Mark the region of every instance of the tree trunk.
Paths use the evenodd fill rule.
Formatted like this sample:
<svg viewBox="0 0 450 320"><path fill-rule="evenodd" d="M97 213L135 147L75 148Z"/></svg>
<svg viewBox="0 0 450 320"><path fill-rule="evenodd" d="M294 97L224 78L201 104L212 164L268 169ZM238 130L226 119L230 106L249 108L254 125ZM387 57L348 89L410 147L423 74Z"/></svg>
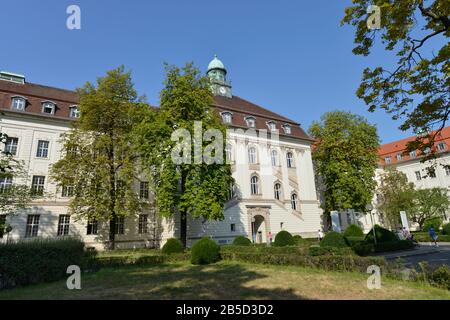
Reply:
<svg viewBox="0 0 450 320"><path fill-rule="evenodd" d="M187 220L186 215L183 211L183 213L180 212L180 240L185 248L186 248L187 244Z"/></svg>
<svg viewBox="0 0 450 320"><path fill-rule="evenodd" d="M110 250L114 250L115 248L115 233L116 217L114 214L113 217L110 221L109 239L109 248Z"/></svg>

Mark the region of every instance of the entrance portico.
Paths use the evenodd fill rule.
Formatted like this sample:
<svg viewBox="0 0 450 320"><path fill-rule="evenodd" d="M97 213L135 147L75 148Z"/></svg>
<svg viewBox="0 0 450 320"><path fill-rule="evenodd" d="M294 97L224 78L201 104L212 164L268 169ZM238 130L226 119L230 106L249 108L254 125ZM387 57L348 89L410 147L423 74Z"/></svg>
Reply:
<svg viewBox="0 0 450 320"><path fill-rule="evenodd" d="M253 243L268 243L268 235L271 231L270 224L270 207L258 206L247 206L248 210L248 218L249 224L248 229L250 232L250 238Z"/></svg>

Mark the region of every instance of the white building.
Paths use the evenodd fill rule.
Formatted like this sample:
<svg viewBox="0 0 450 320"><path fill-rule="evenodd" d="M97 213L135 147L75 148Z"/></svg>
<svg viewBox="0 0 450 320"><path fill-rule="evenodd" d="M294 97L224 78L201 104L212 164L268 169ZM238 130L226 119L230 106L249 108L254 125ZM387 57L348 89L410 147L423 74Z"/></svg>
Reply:
<svg viewBox="0 0 450 320"><path fill-rule="evenodd" d="M225 207L225 220L209 222L188 219L188 244L204 236L210 236L222 244L230 243L237 235L243 235L257 242L267 242L270 235L274 238L281 229L306 237L315 237L321 226L321 212L316 192L311 153L311 140L298 123L236 96L232 95L232 87L226 79L227 72L221 61L216 58L209 65L208 74L212 81L212 89L215 95L214 106L231 129L227 146L227 153L236 183L232 197ZM52 195L33 203L27 211L6 217L0 215L14 230L7 236L13 240L38 237L79 236L89 245L102 249L108 237L108 222L94 221L78 221L68 213L68 205L72 190L58 188L49 178L49 166L61 157L60 135L70 129L71 123L78 117L76 92L27 83L23 76L3 72L0 76L0 130L9 136L6 148L25 163L29 178L28 184L37 190L42 190ZM116 226L116 244L118 248L160 246L167 238L179 235L178 229L179 223L176 218L172 221L159 219L154 209L136 216L119 220ZM150 197L148 182L136 181L136 191L143 197ZM0 180L0 186L11 182ZM5 234L0 241L6 241Z"/></svg>

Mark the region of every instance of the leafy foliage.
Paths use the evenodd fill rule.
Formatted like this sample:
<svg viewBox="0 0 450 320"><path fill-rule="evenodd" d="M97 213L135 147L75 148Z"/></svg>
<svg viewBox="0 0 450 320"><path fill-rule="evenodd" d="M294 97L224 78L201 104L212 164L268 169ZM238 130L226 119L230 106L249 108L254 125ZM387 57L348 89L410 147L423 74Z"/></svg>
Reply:
<svg viewBox="0 0 450 320"><path fill-rule="evenodd" d="M233 245L236 246L250 246L252 244L251 240L243 236L237 236L233 241Z"/></svg>
<svg viewBox="0 0 450 320"><path fill-rule="evenodd" d="M334 247L343 248L348 246L343 235L337 232L332 231L332 232L327 233L320 243L321 248L322 247Z"/></svg>
<svg viewBox="0 0 450 320"><path fill-rule="evenodd" d="M404 123L399 127L403 130L413 129L416 133L429 132L434 128L439 129L432 135L419 136L418 140L409 144L410 151L417 148L423 149L433 146L434 138L441 128L445 127L450 111L450 43L448 39L450 35L450 4L448 0L435 0L431 1L417 0L354 0L352 6L347 8L342 23L351 25L356 28L354 54L368 56L378 37L387 51L394 51L398 59L396 66L391 71L382 66L364 69L361 85L357 91L357 96L364 100L370 111L374 111L378 108L384 109L396 119L404 118ZM367 27L367 8L371 5L378 5L381 10L381 30L372 30Z"/></svg>
<svg viewBox="0 0 450 320"><path fill-rule="evenodd" d="M448 223L444 225L443 228L442 233L445 235L450 235L450 223Z"/></svg>
<svg viewBox="0 0 450 320"><path fill-rule="evenodd" d="M438 227L442 224L442 219L445 217L446 212L450 206L450 200L448 194L447 189L443 188L433 188L429 189L418 189L416 192L416 205L413 211L409 215L411 220L419 224L419 228L422 229L426 220L436 219L440 219L441 221Z"/></svg>
<svg viewBox="0 0 450 320"><path fill-rule="evenodd" d="M378 194L377 205L379 211L387 221L388 224L393 228L397 227L400 222L400 211L406 211L407 214L411 215L415 210L415 204L416 192L414 188L414 184L409 182L408 181L406 174L397 170L394 168L390 167L381 175L377 193Z"/></svg>
<svg viewBox="0 0 450 320"><path fill-rule="evenodd" d="M368 123L363 117L342 111L336 111L324 114L319 122L314 122L309 130L310 134L317 141L313 156L318 175L320 180L319 189L324 195L323 209L328 213L334 210L352 209L364 211L367 204L371 202L376 185L374 175L378 162L378 154L379 140L375 126Z"/></svg>
<svg viewBox="0 0 450 320"><path fill-rule="evenodd" d="M228 199L230 188L233 182L230 166L224 163L207 164L195 154L195 144L191 143L187 148L187 152L182 152L182 157L192 160L193 164L175 164L172 159L172 154L178 142L171 139L175 130L183 130L198 143L200 139L208 129L218 129L224 141L226 136L226 128L222 123L216 112L211 108L212 98L209 79L200 75L200 71L191 64L187 64L184 68L166 66L165 88L160 92L160 111L149 110L140 110L136 117L142 120L134 129L135 141L141 155L142 167L151 168L150 173L155 184L158 212L164 217L173 217L176 211L180 213L181 223L181 241L186 245L186 218L188 213L194 218L201 218L209 220L223 220L224 205ZM212 147L203 138L203 144L199 146L203 154ZM200 133L194 132L194 121L201 121L202 129ZM219 150L215 150L219 156L225 154L225 145L222 140Z"/></svg>
<svg viewBox="0 0 450 320"><path fill-rule="evenodd" d="M385 242L394 242L399 241L398 237L392 232L378 225L375 225L374 229L375 229L376 240L377 244ZM372 228L365 238L365 241L369 243L374 243L373 229Z"/></svg>
<svg viewBox="0 0 450 320"><path fill-rule="evenodd" d="M344 233L344 237L360 237L364 236L364 234L363 230L359 226L355 224L352 224L348 226Z"/></svg>
<svg viewBox="0 0 450 320"><path fill-rule="evenodd" d="M114 247L115 234L114 227L117 217L123 217L135 214L141 211L141 204L133 185L141 171L137 163L137 154L130 142L135 120L132 116L133 109L147 109L148 107L138 98L133 86L130 73L124 71L123 66L108 72L106 76L97 79L97 87L88 82L84 87L78 90L79 99L80 117L75 123L73 129L63 136L63 157L51 167L51 177L61 186L73 186L75 191L69 206L69 212L78 218L91 219L110 221L110 228L109 237L111 248Z"/></svg>
<svg viewBox="0 0 450 320"><path fill-rule="evenodd" d="M175 238L169 238L162 248L162 253L167 254L180 253L184 252L184 247L180 240Z"/></svg>
<svg viewBox="0 0 450 320"><path fill-rule="evenodd" d="M220 260L220 247L214 241L209 238L205 237L198 241L194 244L191 250L191 263L197 265L202 265L214 263Z"/></svg>
<svg viewBox="0 0 450 320"><path fill-rule="evenodd" d="M443 222L442 218L438 217L434 217L436 218L432 218L424 221L423 228L420 229L426 232L428 232L431 227L433 227L436 232L438 232Z"/></svg>
<svg viewBox="0 0 450 320"><path fill-rule="evenodd" d="M291 246L297 245L296 244L296 242L293 237L289 232L283 230L283 231L278 232L276 236L275 235L274 246L278 247Z"/></svg>

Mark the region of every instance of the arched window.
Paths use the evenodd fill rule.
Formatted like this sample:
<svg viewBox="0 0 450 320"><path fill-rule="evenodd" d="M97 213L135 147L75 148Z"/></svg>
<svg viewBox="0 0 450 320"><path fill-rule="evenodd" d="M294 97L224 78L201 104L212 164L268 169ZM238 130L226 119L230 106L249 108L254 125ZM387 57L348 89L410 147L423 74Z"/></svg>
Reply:
<svg viewBox="0 0 450 320"><path fill-rule="evenodd" d="M294 166L294 157L292 152L287 152L286 156L287 162L287 167L289 168L293 168Z"/></svg>
<svg viewBox="0 0 450 320"><path fill-rule="evenodd" d="M225 149L226 157L226 161L227 163L231 163L232 161L232 145L228 143L227 144Z"/></svg>
<svg viewBox="0 0 450 320"><path fill-rule="evenodd" d="M254 147L249 147L248 152L248 156L249 164L256 164L257 162L257 155L256 148Z"/></svg>
<svg viewBox="0 0 450 320"><path fill-rule="evenodd" d="M20 97L13 97L12 100L12 109L15 110L21 111L25 110L26 102L26 100L24 98Z"/></svg>
<svg viewBox="0 0 450 320"><path fill-rule="evenodd" d="M274 188L274 196L276 200L281 200L282 194L282 188L280 183L275 183Z"/></svg>
<svg viewBox="0 0 450 320"><path fill-rule="evenodd" d="M222 115L223 122L226 123L232 123L232 114L229 112L224 112L220 115Z"/></svg>
<svg viewBox="0 0 450 320"><path fill-rule="evenodd" d="M44 102L42 105L42 113L49 114L54 114L55 112L56 107L54 103L50 102Z"/></svg>
<svg viewBox="0 0 450 320"><path fill-rule="evenodd" d="M291 198L291 206L293 210L297 211L298 209L298 197L296 193L292 193Z"/></svg>
<svg viewBox="0 0 450 320"><path fill-rule="evenodd" d="M248 117L245 119L248 127L251 128L255 128L256 126L256 119L253 117Z"/></svg>
<svg viewBox="0 0 450 320"><path fill-rule="evenodd" d="M271 160L272 166L278 166L278 152L276 150L272 150L271 153Z"/></svg>
<svg viewBox="0 0 450 320"><path fill-rule="evenodd" d="M259 193L259 178L256 176L252 176L251 179L251 194L254 195L258 195Z"/></svg>

